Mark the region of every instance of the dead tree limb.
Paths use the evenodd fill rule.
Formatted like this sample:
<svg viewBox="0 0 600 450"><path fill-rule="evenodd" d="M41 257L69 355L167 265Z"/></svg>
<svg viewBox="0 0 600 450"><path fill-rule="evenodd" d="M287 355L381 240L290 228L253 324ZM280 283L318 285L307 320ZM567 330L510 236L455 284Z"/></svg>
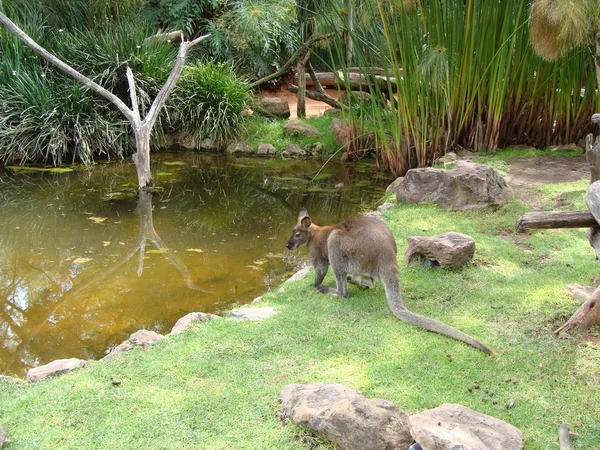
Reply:
<svg viewBox="0 0 600 450"><path fill-rule="evenodd" d="M559 427L559 438L560 450L570 450L572 449L570 436L568 430L566 426L563 425Z"/></svg>
<svg viewBox="0 0 600 450"><path fill-rule="evenodd" d="M586 330L594 326L600 325L600 287L595 290L583 304L564 325L554 331L554 335L558 335L562 332L566 332L574 330Z"/></svg>
<svg viewBox="0 0 600 450"><path fill-rule="evenodd" d="M336 109L341 109L341 104L330 96L321 94L310 90L305 90L305 94L308 98L326 103ZM293 93L298 93L298 86L291 84L290 83L287 87L288 90Z"/></svg>
<svg viewBox="0 0 600 450"><path fill-rule="evenodd" d="M592 214L588 211L537 211L524 214L517 220L516 231L522 233L534 229L576 228L600 227Z"/></svg>

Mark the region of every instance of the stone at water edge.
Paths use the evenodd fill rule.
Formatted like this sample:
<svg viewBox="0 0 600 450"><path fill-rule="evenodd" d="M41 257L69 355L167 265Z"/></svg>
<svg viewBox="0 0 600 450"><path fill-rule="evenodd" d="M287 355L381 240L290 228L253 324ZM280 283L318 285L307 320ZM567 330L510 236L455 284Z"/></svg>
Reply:
<svg viewBox="0 0 600 450"><path fill-rule="evenodd" d="M226 151L227 154L235 154L250 155L254 154L254 150L250 144L246 142L232 142L227 146Z"/></svg>
<svg viewBox="0 0 600 450"><path fill-rule="evenodd" d="M142 329L130 335L129 339L120 344L112 350L109 354L102 358L102 360L124 352L128 351L137 346L144 348L153 343L165 337L153 331L149 330Z"/></svg>
<svg viewBox="0 0 600 450"><path fill-rule="evenodd" d="M523 434L519 429L508 423L496 418L478 412L457 404L444 404L436 408L409 417L411 436L426 450L522 450L524 446Z"/></svg>
<svg viewBox="0 0 600 450"><path fill-rule="evenodd" d="M283 134L288 136L309 137L320 137L324 135L315 127L310 125L303 122L298 119L290 119L284 126L282 130Z"/></svg>
<svg viewBox="0 0 600 450"><path fill-rule="evenodd" d="M407 416L390 401L378 399L367 399L361 392L336 383L317 383L308 385L296 384L286 385L280 393L283 414L297 424L305 426L314 433L335 444L339 450L364 450L407 449L413 441L409 432Z"/></svg>
<svg viewBox="0 0 600 450"><path fill-rule="evenodd" d="M449 232L431 237L416 236L408 238L408 247L405 256L405 264L410 264L415 257L420 256L439 263L443 267L461 267L472 259L475 251L475 240L469 236L461 233L453 232Z"/></svg>
<svg viewBox="0 0 600 450"><path fill-rule="evenodd" d="M301 279L305 277L310 271L310 265L299 270L284 282L286 283L296 281Z"/></svg>
<svg viewBox="0 0 600 450"><path fill-rule="evenodd" d="M88 363L86 361L75 358L71 358L69 359L59 359L45 365L30 369L27 373L26 377L28 381L39 381L47 377L69 372L77 368L85 367Z"/></svg>
<svg viewBox="0 0 600 450"><path fill-rule="evenodd" d="M276 148L272 144L264 143L260 143L258 147L257 152L258 156L273 156L276 152Z"/></svg>
<svg viewBox="0 0 600 450"><path fill-rule="evenodd" d="M248 308L243 308L235 309L231 311L229 319L237 321L255 321L264 320L274 316L277 312L273 307L267 306L266 307Z"/></svg>
<svg viewBox="0 0 600 450"><path fill-rule="evenodd" d="M282 153L282 156L286 158L302 158L307 156L307 154L305 150L301 148L298 144L288 144L285 148Z"/></svg>
<svg viewBox="0 0 600 450"><path fill-rule="evenodd" d="M215 319L220 317L213 314L209 314L200 312L192 312L183 317L179 319L173 327L170 332L171 335L179 334L188 329L198 322L203 322L211 319Z"/></svg>

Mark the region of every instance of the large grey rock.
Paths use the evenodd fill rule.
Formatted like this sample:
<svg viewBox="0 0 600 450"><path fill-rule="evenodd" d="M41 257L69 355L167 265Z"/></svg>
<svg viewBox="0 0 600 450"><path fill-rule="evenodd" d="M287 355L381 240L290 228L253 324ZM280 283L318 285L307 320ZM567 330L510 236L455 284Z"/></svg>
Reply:
<svg viewBox="0 0 600 450"><path fill-rule="evenodd" d="M124 352L128 351L137 346L145 348L150 345L159 340L165 337L153 331L149 330L142 329L130 335L129 339L120 344L116 347L107 355L101 359L105 359Z"/></svg>
<svg viewBox="0 0 600 450"><path fill-rule="evenodd" d="M328 129L328 131L332 133L336 144L341 146L347 144L347 126L342 119L335 118L332 121Z"/></svg>
<svg viewBox="0 0 600 450"><path fill-rule="evenodd" d="M423 450L522 450L524 445L522 432L512 425L499 419L480 413L458 404L444 404L439 407L409 417L412 437L422 446Z"/></svg>
<svg viewBox="0 0 600 450"><path fill-rule="evenodd" d="M28 381L39 381L47 377L69 372L77 368L84 367L88 364L86 361L75 358L71 358L69 359L59 359L45 365L30 369L27 373L26 377Z"/></svg>
<svg viewBox="0 0 600 450"><path fill-rule="evenodd" d="M297 119L290 119L284 126L282 131L284 135L302 137L321 137L323 134L316 128Z"/></svg>
<svg viewBox="0 0 600 450"><path fill-rule="evenodd" d="M254 150L250 144L246 142L233 142L228 145L226 149L226 153L231 154L235 154L250 155L254 154Z"/></svg>
<svg viewBox="0 0 600 450"><path fill-rule="evenodd" d="M419 202L434 202L442 207L457 210L476 210L488 207L496 207L504 204L512 197L512 191L502 176L494 169L488 166L461 160L457 162L455 167L451 169L441 169L425 168L409 170L406 175L396 188L396 201Z"/></svg>
<svg viewBox="0 0 600 450"><path fill-rule="evenodd" d="M425 257L432 261L436 261L443 267L460 267L472 259L475 251L475 240L469 236L461 233L453 232L448 232L431 237L417 236L408 238L408 248L405 254L405 263L408 264L417 256Z"/></svg>
<svg viewBox="0 0 600 450"><path fill-rule="evenodd" d="M267 306L266 307L246 308L241 308L232 310L230 314L230 320L241 321L255 321L264 320L274 316L277 312L273 307Z"/></svg>
<svg viewBox="0 0 600 450"><path fill-rule="evenodd" d="M291 114L289 104L285 99L273 97L262 97L257 99L258 104L264 111L277 117L284 118L289 118Z"/></svg>
<svg viewBox="0 0 600 450"><path fill-rule="evenodd" d="M336 383L318 383L309 385L293 384L285 386L280 393L284 415L297 424L305 426L314 433L335 444L339 450L362 450L407 449L413 441L409 431L407 416L392 402L379 399L367 399L361 392Z"/></svg>
<svg viewBox="0 0 600 450"><path fill-rule="evenodd" d="M179 334L188 329L198 322L203 322L212 319L219 318L216 315L199 312L192 312L180 318L171 329L170 334L173 335Z"/></svg>
<svg viewBox="0 0 600 450"><path fill-rule="evenodd" d="M282 156L286 158L302 158L307 156L306 151L296 144L288 144L285 148L282 153Z"/></svg>

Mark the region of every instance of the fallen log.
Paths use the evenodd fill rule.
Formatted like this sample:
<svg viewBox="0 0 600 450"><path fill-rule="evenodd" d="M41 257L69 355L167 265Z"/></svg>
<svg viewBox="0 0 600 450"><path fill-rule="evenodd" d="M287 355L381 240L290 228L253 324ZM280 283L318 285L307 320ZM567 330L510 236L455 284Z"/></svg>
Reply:
<svg viewBox="0 0 600 450"><path fill-rule="evenodd" d="M341 109L341 104L330 96L326 94L321 93L308 90L307 89L304 93L306 97L314 100L321 101L337 109ZM298 86L291 84L287 87L290 92L298 94Z"/></svg>
<svg viewBox="0 0 600 450"><path fill-rule="evenodd" d="M572 449L570 436L568 430L566 426L562 425L559 429L559 440L560 450L570 450Z"/></svg>
<svg viewBox="0 0 600 450"><path fill-rule="evenodd" d="M600 324L600 287L595 290L583 304L564 325L554 331L554 335L558 335L562 332L566 332L574 330L586 330L592 327Z"/></svg>
<svg viewBox="0 0 600 450"><path fill-rule="evenodd" d="M370 86L377 84L381 90L388 92L388 83L390 84L393 91L397 90L396 78L392 77L387 78L383 76L365 76L364 74L356 73L349 73L346 80L343 73L323 72L317 72L316 75L320 84L323 86L346 89L349 85L351 90L365 90ZM311 85L311 81L307 80L307 86Z"/></svg>
<svg viewBox="0 0 600 450"><path fill-rule="evenodd" d="M532 229L576 228L596 228L600 227L591 212L587 211L537 211L524 214L517 220L516 229L517 233L522 233Z"/></svg>

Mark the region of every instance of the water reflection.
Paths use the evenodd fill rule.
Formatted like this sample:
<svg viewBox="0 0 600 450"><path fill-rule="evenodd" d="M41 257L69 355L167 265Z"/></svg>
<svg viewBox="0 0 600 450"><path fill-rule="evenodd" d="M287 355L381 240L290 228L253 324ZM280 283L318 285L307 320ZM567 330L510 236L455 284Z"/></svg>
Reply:
<svg viewBox="0 0 600 450"><path fill-rule="evenodd" d="M166 333L178 318L191 311L219 312L235 303L244 304L280 281L281 277L296 266L298 254L288 252L283 246L300 206L307 206L317 221L325 223L356 213L359 208L378 199L387 180L373 181L372 167L330 165L313 181L320 165L310 161L284 162L276 161L231 160L194 154L162 155L153 162L153 174L162 190L154 194L133 195L136 184L134 167L129 164L101 164L92 171L61 174L40 173L20 174L0 173L0 373L23 375L26 368L64 357L97 359L138 329L144 328Z"/></svg>

